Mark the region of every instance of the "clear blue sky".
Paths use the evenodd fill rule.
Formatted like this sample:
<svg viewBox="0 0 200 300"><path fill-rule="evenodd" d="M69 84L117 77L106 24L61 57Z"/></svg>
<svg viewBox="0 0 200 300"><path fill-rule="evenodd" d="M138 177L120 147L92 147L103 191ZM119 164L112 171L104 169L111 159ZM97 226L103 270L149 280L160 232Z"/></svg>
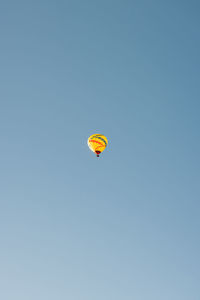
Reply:
<svg viewBox="0 0 200 300"><path fill-rule="evenodd" d="M26 1L3 0L0 4L0 133L1 140L0 157L0 299L5 300L193 300L200 300L200 107L200 1L169 0L85 1L44 0ZM108 136L109 146L98 160L87 146L87 137L95 132Z"/></svg>

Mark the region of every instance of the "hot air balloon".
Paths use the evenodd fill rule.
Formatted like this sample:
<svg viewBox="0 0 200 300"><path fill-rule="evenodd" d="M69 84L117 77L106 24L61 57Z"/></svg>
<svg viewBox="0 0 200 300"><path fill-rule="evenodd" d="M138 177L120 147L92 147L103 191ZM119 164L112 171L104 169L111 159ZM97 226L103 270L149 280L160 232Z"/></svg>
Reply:
<svg viewBox="0 0 200 300"><path fill-rule="evenodd" d="M100 153L104 151L107 146L108 142L107 138L103 135L99 134L95 134L91 135L88 139L88 145L91 151L92 151L97 154L96 155L98 158L100 154Z"/></svg>

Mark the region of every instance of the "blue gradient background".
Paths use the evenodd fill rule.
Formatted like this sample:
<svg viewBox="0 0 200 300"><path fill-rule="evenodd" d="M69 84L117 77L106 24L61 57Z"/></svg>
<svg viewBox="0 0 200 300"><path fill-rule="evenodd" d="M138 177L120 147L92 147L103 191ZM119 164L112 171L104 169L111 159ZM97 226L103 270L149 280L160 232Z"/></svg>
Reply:
<svg viewBox="0 0 200 300"><path fill-rule="evenodd" d="M144 0L128 1L75 1L53 0L20 1L0 1L0 134L1 138L0 159L0 298L4 300L103 300L200 300L200 147L200 55L200 1L150 1ZM109 146L98 160L87 146L87 137L94 133L102 133L109 138Z"/></svg>

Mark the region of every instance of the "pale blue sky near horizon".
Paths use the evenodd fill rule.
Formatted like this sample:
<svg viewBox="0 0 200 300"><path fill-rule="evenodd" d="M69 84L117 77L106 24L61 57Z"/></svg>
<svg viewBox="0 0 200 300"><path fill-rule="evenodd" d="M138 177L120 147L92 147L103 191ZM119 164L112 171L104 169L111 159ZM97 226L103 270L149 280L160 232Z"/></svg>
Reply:
<svg viewBox="0 0 200 300"><path fill-rule="evenodd" d="M145 0L129 1L79 1L50 0L18 1L0 1L0 132L1 136L0 161L0 298L4 300L67 300L200 300L200 133L200 6L199 1L149 1ZM108 147L98 160L87 146L87 138L94 133L101 133L107 136L109 143Z"/></svg>

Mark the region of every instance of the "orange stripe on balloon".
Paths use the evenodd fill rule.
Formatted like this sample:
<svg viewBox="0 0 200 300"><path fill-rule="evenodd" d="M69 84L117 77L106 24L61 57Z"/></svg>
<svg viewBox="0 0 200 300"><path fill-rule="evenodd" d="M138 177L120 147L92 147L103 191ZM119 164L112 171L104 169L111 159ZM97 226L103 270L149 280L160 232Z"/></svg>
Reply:
<svg viewBox="0 0 200 300"><path fill-rule="evenodd" d="M104 147L106 146L101 143L95 140L89 140L89 142L93 142L99 144Z"/></svg>

